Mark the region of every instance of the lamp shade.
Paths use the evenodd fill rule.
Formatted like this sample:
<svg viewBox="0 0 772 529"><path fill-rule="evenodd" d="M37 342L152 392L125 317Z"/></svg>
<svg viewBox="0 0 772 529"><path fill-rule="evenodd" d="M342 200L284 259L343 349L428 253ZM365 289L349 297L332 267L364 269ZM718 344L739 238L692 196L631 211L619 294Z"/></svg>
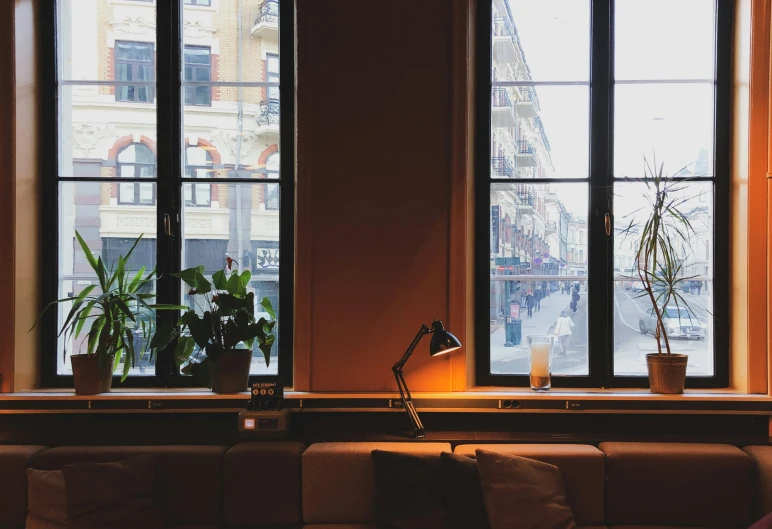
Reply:
<svg viewBox="0 0 772 529"><path fill-rule="evenodd" d="M430 355L435 356L450 352L454 350L459 349L462 345L456 337L445 329L440 321L437 320L432 323L432 336L430 344Z"/></svg>

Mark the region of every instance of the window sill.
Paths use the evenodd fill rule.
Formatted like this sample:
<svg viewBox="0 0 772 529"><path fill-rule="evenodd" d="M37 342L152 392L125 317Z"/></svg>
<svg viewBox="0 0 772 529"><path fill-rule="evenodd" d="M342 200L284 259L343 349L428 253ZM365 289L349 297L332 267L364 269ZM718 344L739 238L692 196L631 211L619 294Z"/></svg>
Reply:
<svg viewBox="0 0 772 529"><path fill-rule="evenodd" d="M723 414L772 415L772 397L765 395L751 395L728 390L688 390L682 395L654 395L645 390L554 390L544 393L535 393L525 389L487 389L452 393L413 393L415 405L422 412L465 413L584 413L607 414ZM104 395L78 396L71 390L54 389L29 392L0 394L0 414L47 413L168 413L236 412L245 409L250 396L248 392L237 394L216 394L198 389L147 389L120 389ZM295 412L399 412L403 410L397 393L316 393L287 391L285 395L284 407Z"/></svg>

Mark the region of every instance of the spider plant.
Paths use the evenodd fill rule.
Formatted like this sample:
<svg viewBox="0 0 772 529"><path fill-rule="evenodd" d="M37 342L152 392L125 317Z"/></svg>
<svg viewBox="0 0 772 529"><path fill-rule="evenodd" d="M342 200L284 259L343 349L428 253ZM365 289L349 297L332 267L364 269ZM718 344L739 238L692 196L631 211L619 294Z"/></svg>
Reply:
<svg viewBox="0 0 772 529"><path fill-rule="evenodd" d="M100 256L96 257L77 230L75 235L88 263L96 275L99 284L90 285L77 295L53 301L46 306L40 317L54 305L72 302L71 307L58 334L64 341L64 354L66 358L68 343L84 334L87 336L85 354L99 356L100 363L113 360L112 372L116 371L119 365L123 364L121 381L125 380L134 364L136 353L141 357L148 353L151 358L157 349L165 344L156 343L156 309L173 310L187 307L168 305L149 304L156 295L143 291L157 279L157 271L155 267L147 273L144 265L134 274L127 270L130 257L143 236L139 236L125 256L119 256L117 265L108 267ZM134 341L134 332L141 329L144 339L138 350Z"/></svg>
<svg viewBox="0 0 772 529"><path fill-rule="evenodd" d="M672 301L679 310L683 306L691 317L692 311L687 300L683 297L681 286L697 276L683 276L684 262L678 251L688 247L691 236L696 234L688 215L682 208L691 199L687 194L689 178L675 178L665 174L664 164L657 165L655 156L651 164L644 156L644 177L639 179L627 179L634 182L642 182L648 190L644 195L648 205L633 212L631 216L645 215L643 221L636 221L634 217L620 234L638 238L634 245L637 274L643 286L640 296L647 298L656 316L655 336L659 354L671 355L671 346L666 323L668 306Z"/></svg>

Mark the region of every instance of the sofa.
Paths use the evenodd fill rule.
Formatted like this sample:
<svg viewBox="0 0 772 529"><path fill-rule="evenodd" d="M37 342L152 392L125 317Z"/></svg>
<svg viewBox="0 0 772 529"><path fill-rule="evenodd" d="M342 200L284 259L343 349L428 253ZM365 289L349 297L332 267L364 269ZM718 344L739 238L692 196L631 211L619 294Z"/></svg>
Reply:
<svg viewBox="0 0 772 529"><path fill-rule="evenodd" d="M157 460L161 507L167 527L178 529L297 529L374 529L374 501L376 490L370 453L375 449L434 455L445 451L473 457L476 449L513 454L557 465L563 475L567 500L580 528L642 529L687 527L706 528L747 528L755 520L772 510L772 446L751 446L743 448L717 444L638 443L609 442L598 445L544 444L461 444L452 449L448 443L418 442L347 442L304 445L293 442L248 442L231 446L196 446L86 447L0 446L0 529L23 529L26 516L27 468L54 470L71 463L119 461L138 454L154 454Z"/></svg>

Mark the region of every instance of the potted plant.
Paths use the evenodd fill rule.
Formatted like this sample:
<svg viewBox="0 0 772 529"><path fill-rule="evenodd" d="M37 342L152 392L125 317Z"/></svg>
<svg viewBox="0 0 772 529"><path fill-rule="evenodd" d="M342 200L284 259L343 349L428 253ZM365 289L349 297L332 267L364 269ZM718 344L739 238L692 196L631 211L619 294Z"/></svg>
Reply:
<svg viewBox="0 0 772 529"><path fill-rule="evenodd" d="M206 386L218 393L237 393L247 390L252 356L252 348L255 342L264 355L266 365L270 364L270 352L275 341L274 328L276 324L276 316L269 299L265 297L259 304L271 320L261 317L256 321L254 293L246 291L251 275L249 271L232 270L234 260L227 258L226 270L214 272L211 282L203 276L204 266L197 266L172 275L183 280L190 288L191 307L181 315L175 335L178 339L174 354L175 360L185 374L193 374Z"/></svg>
<svg viewBox="0 0 772 529"><path fill-rule="evenodd" d="M127 270L130 257L143 235L139 235L126 256L119 256L115 269L107 267L100 256L96 258L77 230L75 234L87 261L96 275L98 284L88 286L76 296L56 300L45 307L41 316L52 306L70 301L72 305L57 336L64 338L66 356L68 342L85 334L85 353L70 355L75 391L80 396L107 392L111 390L113 374L119 365L123 365L121 381L125 380L134 364L136 356L152 355L157 350L155 310L179 308L171 305L156 305L148 303L156 294L143 292L143 288L156 279L156 267L147 274L144 266L132 274ZM134 333L140 331L145 338L137 348Z"/></svg>
<svg viewBox="0 0 772 529"><path fill-rule="evenodd" d="M645 184L648 191L644 194L649 206L638 211L646 211L643 222L633 221L622 231L622 235L639 237L634 246L637 273L643 287L638 297L646 297L656 318L654 333L658 352L646 355L649 382L652 393L673 394L683 393L685 382L688 356L671 352L670 326L672 315L668 314L668 307L673 303L677 310L677 318L681 319L681 307L691 319L692 310L683 295L683 286L695 278L683 276L683 261L678 251L688 247L690 237L695 231L687 215L680 209L689 199L684 196L688 183L688 178L674 179L664 174L663 164L656 166L656 157L652 166L644 157L644 179L638 180Z"/></svg>

